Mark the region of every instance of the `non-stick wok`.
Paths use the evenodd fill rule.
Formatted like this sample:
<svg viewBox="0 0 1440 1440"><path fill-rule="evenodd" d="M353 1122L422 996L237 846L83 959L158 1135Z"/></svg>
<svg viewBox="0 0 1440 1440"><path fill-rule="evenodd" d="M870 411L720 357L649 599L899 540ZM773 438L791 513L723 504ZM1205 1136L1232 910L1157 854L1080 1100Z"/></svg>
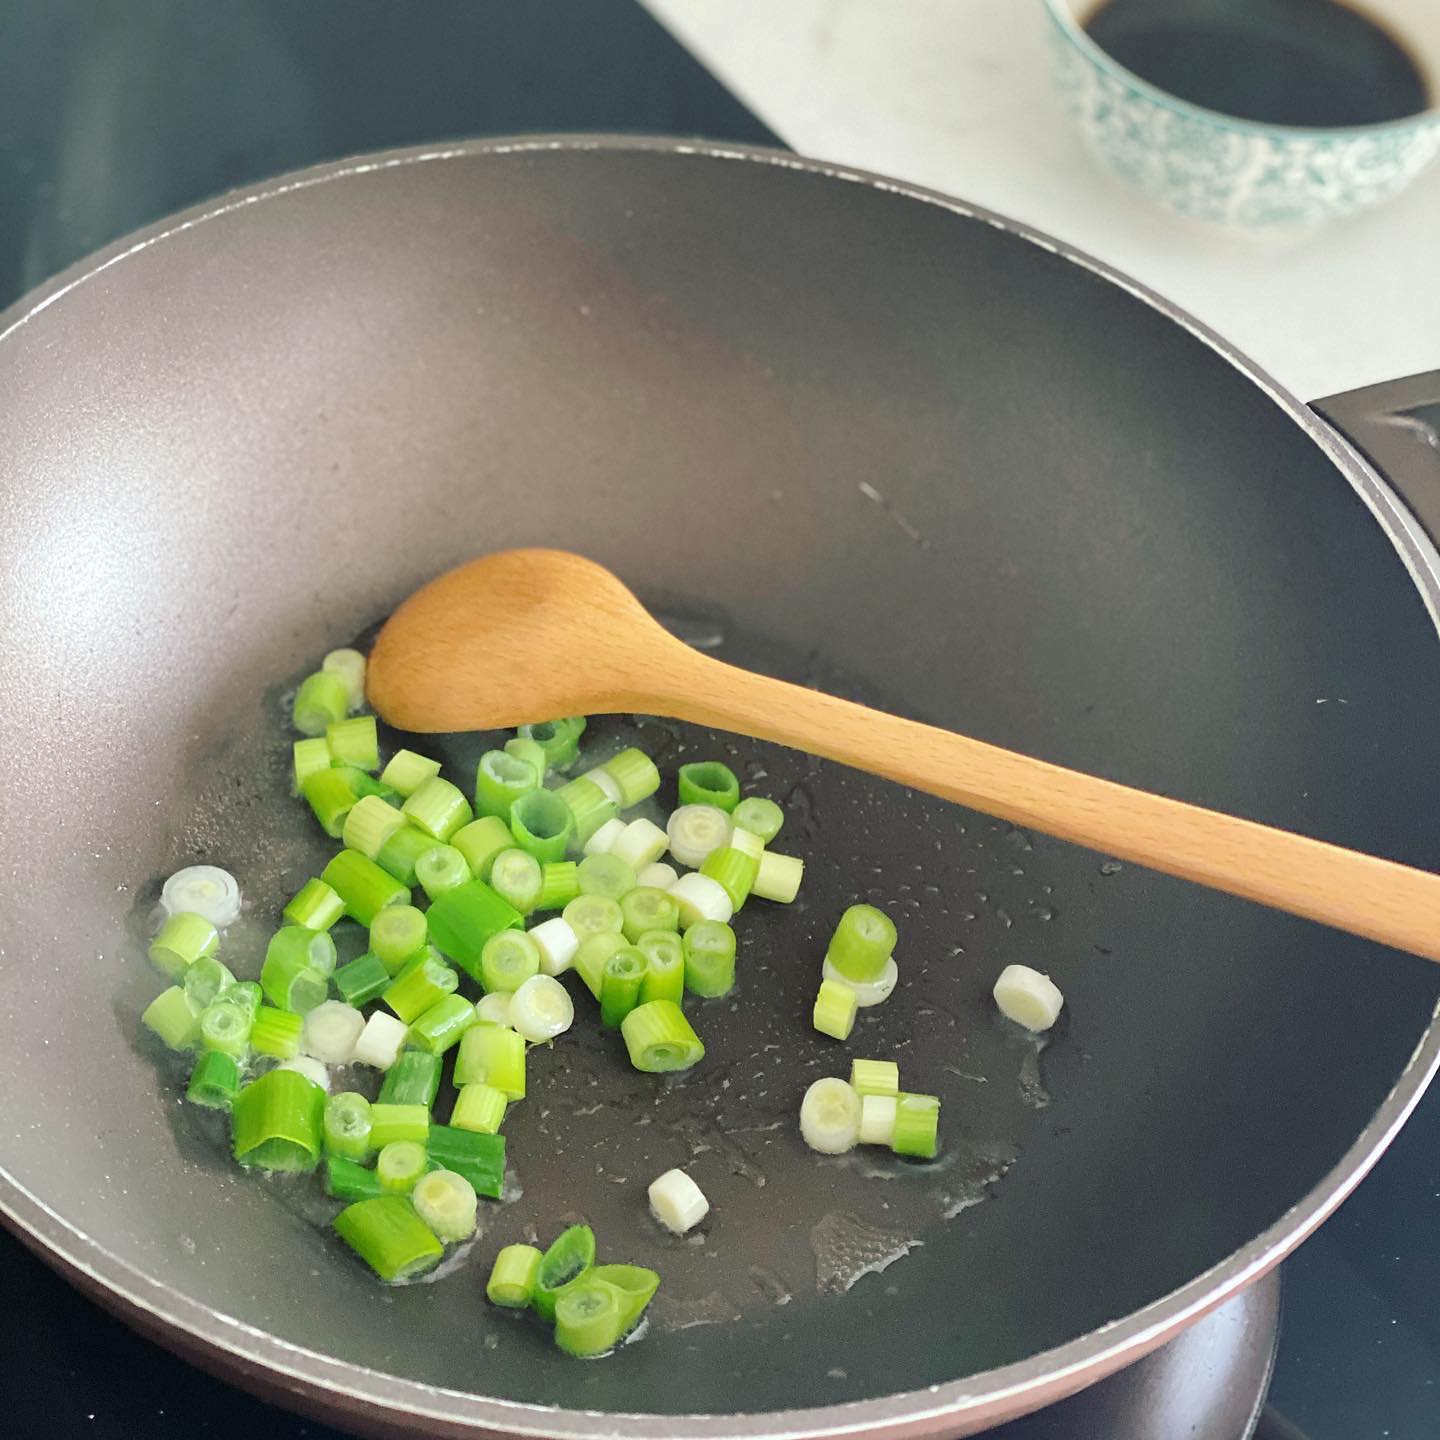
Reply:
<svg viewBox="0 0 1440 1440"><path fill-rule="evenodd" d="M630 1071L589 1019L532 1065L532 1093L507 1126L520 1197L492 1208L472 1255L432 1284L385 1290L318 1228L326 1207L233 1167L137 1024L156 983L142 949L159 878L191 860L227 864L249 897L226 957L250 966L280 904L326 853L288 791L284 687L439 570L488 549L542 542L584 551L612 567L683 634L735 659L1068 764L1430 868L1440 867L1436 552L1385 483L1333 429L1184 316L1080 255L944 198L770 153L563 139L404 152L309 171L188 212L59 277L0 321L0 539L5 906L0 945L0 1205L13 1228L96 1298L207 1367L363 1430L439 1434L710 1436L966 1434L1073 1390L1140 1355L1272 1266L1340 1201L1403 1121L1437 1063L1435 966L1026 833L798 755L642 718L594 722L596 744L639 738L663 763L715 752L788 807L787 845L810 865L800 905L745 912L739 991L700 1012L707 1062L668 1086ZM585 1215L611 1256L654 1263L665 1277L647 1336L601 1363L574 1363L482 1299L494 1246ZM908 1084L944 1096L944 1159L928 1168L806 1153L793 1120L804 1085L862 1053L898 1057ZM820 952L840 907L859 896L887 905L901 925L902 989L842 1048L807 1026ZM988 990L1012 960L1049 970L1068 996L1062 1022L1042 1048L999 1020ZM715 1204L703 1243L666 1242L645 1215L644 1185L670 1164L687 1164ZM460 764L482 743L456 736L442 746Z"/></svg>

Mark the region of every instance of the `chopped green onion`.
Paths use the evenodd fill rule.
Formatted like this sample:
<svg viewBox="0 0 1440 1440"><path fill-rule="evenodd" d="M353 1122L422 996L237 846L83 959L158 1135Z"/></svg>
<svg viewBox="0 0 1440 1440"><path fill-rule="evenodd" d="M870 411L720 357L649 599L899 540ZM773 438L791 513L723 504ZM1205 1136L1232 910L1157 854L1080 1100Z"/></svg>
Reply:
<svg viewBox="0 0 1440 1440"><path fill-rule="evenodd" d="M554 792L568 805L575 823L574 844L582 847L602 824L616 818L617 810L615 803L593 779L582 777L571 781Z"/></svg>
<svg viewBox="0 0 1440 1440"><path fill-rule="evenodd" d="M893 1061L862 1059L852 1059L850 1083L860 1096L893 1096L899 1093L899 1064Z"/></svg>
<svg viewBox="0 0 1440 1440"><path fill-rule="evenodd" d="M896 1112L891 1146L893 1153L932 1160L938 1151L938 1122L941 1102L935 1095L911 1094L902 1092L895 1097Z"/></svg>
<svg viewBox="0 0 1440 1440"><path fill-rule="evenodd" d="M846 1153L858 1143L861 1114L861 1099L847 1082L838 1078L829 1077L813 1082L805 1093L800 1110L800 1125L803 1139L809 1147L821 1153L834 1154Z"/></svg>
<svg viewBox="0 0 1440 1440"><path fill-rule="evenodd" d="M555 1300L555 1340L558 1347L566 1353L579 1358L589 1358L603 1355L616 1347L624 1333L624 1309L620 1292L606 1283L594 1281L587 1274L572 1282Z"/></svg>
<svg viewBox="0 0 1440 1440"><path fill-rule="evenodd" d="M324 1091L328 1092L329 1078L327 1067L320 1061L309 1055L300 1054L285 1061L276 1068L281 1070L290 1071L300 1074Z"/></svg>
<svg viewBox="0 0 1440 1440"><path fill-rule="evenodd" d="M457 991L459 980L457 972L426 949L417 954L408 962L382 994L381 999L407 1026L413 1024L419 1016L440 1000Z"/></svg>
<svg viewBox="0 0 1440 1440"><path fill-rule="evenodd" d="M408 1043L438 1057L457 1044L467 1029L477 1021L473 1004L458 994L451 994L436 1002L419 1015L411 1024Z"/></svg>
<svg viewBox="0 0 1440 1440"><path fill-rule="evenodd" d="M352 711L358 710L363 706L365 697L364 687L366 667L366 658L360 651L348 647L333 650L327 653L322 660L321 671L338 677L345 684L348 708Z"/></svg>
<svg viewBox="0 0 1440 1440"><path fill-rule="evenodd" d="M747 797L739 802L732 813L734 827L756 835L766 846L778 835L784 823L784 812L776 802L766 797Z"/></svg>
<svg viewBox="0 0 1440 1440"><path fill-rule="evenodd" d="M518 727L518 736L529 739L540 745L545 754L548 767L552 769L566 769L573 763L578 754L579 738L585 727L584 717L572 717Z"/></svg>
<svg viewBox="0 0 1440 1440"><path fill-rule="evenodd" d="M895 1094L866 1094L861 1097L862 1108L858 1143L893 1146L897 1109L897 1098Z"/></svg>
<svg viewBox="0 0 1440 1440"><path fill-rule="evenodd" d="M387 1071L378 1096L379 1103L401 1105L423 1105L432 1107L441 1083L443 1064L440 1054L408 1049L400 1054L396 1061Z"/></svg>
<svg viewBox="0 0 1440 1440"><path fill-rule="evenodd" d="M563 861L574 828L574 822L569 808L556 792L542 789L535 789L517 798L509 811L509 826L518 846L532 855L543 865Z"/></svg>
<svg viewBox="0 0 1440 1440"><path fill-rule="evenodd" d="M402 814L380 797L372 795L359 799L351 808L342 827L342 842L346 849L356 851L374 861L395 832L405 827L405 820Z"/></svg>
<svg viewBox="0 0 1440 1440"><path fill-rule="evenodd" d="M471 877L470 869L462 853L452 845L434 845L418 857L415 868L417 881L432 901L445 892L467 882Z"/></svg>
<svg viewBox="0 0 1440 1440"><path fill-rule="evenodd" d="M478 1022L462 1036L454 1068L453 1082L458 1086L484 1082L502 1091L512 1101L523 1099L526 1092L526 1046L524 1038L511 1027Z"/></svg>
<svg viewBox="0 0 1440 1440"><path fill-rule="evenodd" d="M825 979L822 983L817 994L812 1013L813 1028L818 1032L840 1040L847 1039L853 1029L858 1009L856 993L853 987L841 981Z"/></svg>
<svg viewBox="0 0 1440 1440"><path fill-rule="evenodd" d="M437 775L425 780L404 802L402 809L412 824L441 842L448 842L454 833L472 821L473 815L470 804L462 792L450 782Z"/></svg>
<svg viewBox="0 0 1440 1440"><path fill-rule="evenodd" d="M386 967L374 953L367 952L356 959L336 969L332 978L336 988L346 1003L357 1008L363 1007L379 997L392 978Z"/></svg>
<svg viewBox="0 0 1440 1440"><path fill-rule="evenodd" d="M534 907L538 910L562 909L579 895L578 866L573 860L543 864L541 890Z"/></svg>
<svg viewBox="0 0 1440 1440"><path fill-rule="evenodd" d="M580 779L594 783L618 810L623 802L623 793L618 783L607 771L600 767L596 767L581 773Z"/></svg>
<svg viewBox="0 0 1440 1440"><path fill-rule="evenodd" d="M730 843L733 828L730 818L723 810L711 805L681 805L670 814L666 827L669 849L676 864L698 868L710 853Z"/></svg>
<svg viewBox="0 0 1440 1440"><path fill-rule="evenodd" d="M294 726L303 736L322 736L329 725L344 718L348 709L348 692L345 684L336 674L319 671L308 676L298 687L292 709L292 719Z"/></svg>
<svg viewBox="0 0 1440 1440"><path fill-rule="evenodd" d="M406 822L391 833L375 857L375 862L379 868L407 888L413 888L418 881L418 868L421 858L436 847L438 843L431 835Z"/></svg>
<svg viewBox="0 0 1440 1440"><path fill-rule="evenodd" d="M338 768L330 768L308 775L299 789L328 836L338 839L342 836L345 819L360 796L351 777L359 772Z"/></svg>
<svg viewBox="0 0 1440 1440"><path fill-rule="evenodd" d="M607 821L599 826L581 848L584 855L589 856L609 854L613 845L625 832L626 824L623 820L618 818Z"/></svg>
<svg viewBox="0 0 1440 1440"><path fill-rule="evenodd" d="M636 938L636 948L646 957L647 967L641 985L639 1003L647 1003L653 1000L669 1000L678 1004L683 998L685 983L684 945L680 935L672 930L646 931Z"/></svg>
<svg viewBox="0 0 1440 1440"><path fill-rule="evenodd" d="M377 796L398 808L399 796L398 792L375 777L355 767L347 766L339 767L348 778L358 798Z"/></svg>
<svg viewBox="0 0 1440 1440"><path fill-rule="evenodd" d="M492 935L485 945L480 958L480 981L487 993L516 991L526 981L541 971L541 955L539 947L530 934L519 930L505 930Z"/></svg>
<svg viewBox="0 0 1440 1440"><path fill-rule="evenodd" d="M579 944L579 938L571 925L561 916L556 916L534 927L528 934L537 951L541 972L548 976L558 976L570 968Z"/></svg>
<svg viewBox="0 0 1440 1440"><path fill-rule="evenodd" d="M260 983L265 997L277 1008L303 1014L323 1002L327 997L329 976L333 971L336 951L333 940L327 933L289 924L277 931L268 944L260 976Z"/></svg>
<svg viewBox="0 0 1440 1440"><path fill-rule="evenodd" d="M683 875L667 892L678 905L681 928L685 929L703 921L726 923L732 918L734 911L729 895L721 884L711 877L696 872Z"/></svg>
<svg viewBox="0 0 1440 1440"><path fill-rule="evenodd" d="M367 1018L365 1027L355 1048L353 1059L355 1063L387 1071L398 1061L408 1034L408 1026L393 1015L377 1010Z"/></svg>
<svg viewBox="0 0 1440 1440"><path fill-rule="evenodd" d="M291 924L314 930L329 930L344 914L344 903L336 892L326 883L317 877L311 877L284 907L283 916Z"/></svg>
<svg viewBox="0 0 1440 1440"><path fill-rule="evenodd" d="M330 1065L345 1065L352 1060L356 1045L364 1029L365 1019L358 1008L340 1001L327 1001L310 1010L304 1018L302 1047L305 1053Z"/></svg>
<svg viewBox="0 0 1440 1440"><path fill-rule="evenodd" d="M675 868L667 863L654 862L637 871L637 885L642 888L651 888L665 890L671 889L680 876Z"/></svg>
<svg viewBox="0 0 1440 1440"><path fill-rule="evenodd" d="M231 993L227 991L206 1006L199 1016L199 1044L204 1050L224 1053L242 1060L248 1053L253 1014L248 1006L231 998Z"/></svg>
<svg viewBox="0 0 1440 1440"><path fill-rule="evenodd" d="M544 747L537 742L524 736L517 736L505 742L503 749L506 755L533 765L542 784L549 766Z"/></svg>
<svg viewBox="0 0 1440 1440"><path fill-rule="evenodd" d="M704 1056L704 1047L678 1005L667 1000L657 1000L638 1005L625 1017L621 1027L631 1063L638 1070L649 1073L665 1073L689 1069Z"/></svg>
<svg viewBox="0 0 1440 1440"><path fill-rule="evenodd" d="M331 1154L323 1161L324 1183L325 1193L332 1198L348 1202L377 1198L382 1192L375 1171L359 1163Z"/></svg>
<svg viewBox="0 0 1440 1440"><path fill-rule="evenodd" d="M371 1138L371 1104L364 1096L356 1092L341 1092L328 1098L323 1117L324 1148L327 1155L357 1162L367 1160L372 1151Z"/></svg>
<svg viewBox="0 0 1440 1440"><path fill-rule="evenodd" d="M304 1022L301 1014L263 1004L256 1012L252 1023L249 1038L250 1047L260 1054L284 1061L295 1058L299 1053Z"/></svg>
<svg viewBox="0 0 1440 1440"><path fill-rule="evenodd" d="M326 729L326 740L334 763L344 764L369 772L377 772L380 767L376 721L374 715L363 715L331 723Z"/></svg>
<svg viewBox="0 0 1440 1440"><path fill-rule="evenodd" d="M428 1147L429 1158L441 1167L463 1176L479 1194L498 1199L503 1190L506 1145L504 1137L440 1125L432 1125L429 1132Z"/></svg>
<svg viewBox="0 0 1440 1440"><path fill-rule="evenodd" d="M733 929L722 921L700 920L690 926L683 936L686 986L689 990L702 997L713 998L727 994L734 986L737 941Z"/></svg>
<svg viewBox="0 0 1440 1440"><path fill-rule="evenodd" d="M180 912L169 916L149 948L149 958L158 970L177 982L196 960L213 955L218 946L218 934L215 926L204 916L190 912Z"/></svg>
<svg viewBox="0 0 1440 1440"><path fill-rule="evenodd" d="M540 863L535 856L520 848L510 848L500 853L492 863L489 882L494 892L521 914L528 914L534 907L539 898L542 885L542 872Z"/></svg>
<svg viewBox="0 0 1440 1440"><path fill-rule="evenodd" d="M494 816L485 816L463 827L450 837L450 842L464 857L474 879L488 881L495 857L514 845L514 839L504 821Z"/></svg>
<svg viewBox="0 0 1440 1440"><path fill-rule="evenodd" d="M588 1225L575 1225L566 1229L544 1252L535 1277L532 1305L538 1315L547 1322L554 1323L558 1293L594 1266L596 1254L595 1236Z"/></svg>
<svg viewBox="0 0 1440 1440"><path fill-rule="evenodd" d="M418 1180L411 1193L411 1199L419 1216L442 1242L455 1243L469 1238L476 1229L477 1205L476 1191L467 1178L452 1171L441 1169L430 1171Z"/></svg>
<svg viewBox="0 0 1440 1440"><path fill-rule="evenodd" d="M652 759L638 748L631 747L621 751L600 767L614 782L621 793L620 808L627 809L654 794L660 787L660 774Z"/></svg>
<svg viewBox="0 0 1440 1440"><path fill-rule="evenodd" d="M849 985L855 992L857 1003L860 1008L866 1008L882 1003L893 991L898 980L898 968L893 956L885 961L879 978L872 982L855 982L843 976L827 957L822 966L822 979Z"/></svg>
<svg viewBox="0 0 1440 1440"><path fill-rule="evenodd" d="M371 1146L378 1150L396 1142L412 1142L423 1146L427 1145L432 1127L429 1106L424 1104L397 1104L377 1101L370 1106Z"/></svg>
<svg viewBox="0 0 1440 1440"><path fill-rule="evenodd" d="M512 994L509 1015L509 1025L530 1043L540 1043L553 1039L573 1024L574 1008L568 993L558 980L548 975L538 974L529 978Z"/></svg>
<svg viewBox="0 0 1440 1440"><path fill-rule="evenodd" d="M582 895L597 895L617 901L636 887L635 871L614 855L589 855L579 862L577 874Z"/></svg>
<svg viewBox="0 0 1440 1440"><path fill-rule="evenodd" d="M582 939L576 951L573 967L597 1001L601 995L603 972L606 964L613 955L628 946L623 933L617 930L594 933Z"/></svg>
<svg viewBox="0 0 1440 1440"><path fill-rule="evenodd" d="M293 788L297 795L302 793L305 781L311 776L331 768L331 758L328 745L323 735L292 742Z"/></svg>
<svg viewBox="0 0 1440 1440"><path fill-rule="evenodd" d="M895 947L897 937L894 924L883 912L871 905L852 905L844 912L829 943L826 959L844 980L860 984L873 983L879 979Z"/></svg>
<svg viewBox="0 0 1440 1440"><path fill-rule="evenodd" d="M476 1003L477 1023L488 1023L503 1026L509 1025L510 992L492 992L481 996Z"/></svg>
<svg viewBox="0 0 1440 1440"><path fill-rule="evenodd" d="M733 771L721 761L690 762L681 766L678 772L678 795L681 806L696 804L711 805L728 813L736 808L739 798L739 782Z"/></svg>
<svg viewBox="0 0 1440 1440"><path fill-rule="evenodd" d="M473 979L480 981L480 960L486 941L502 930L523 927L523 916L483 880L475 879L442 894L432 905L427 916L431 940L449 958L462 966Z"/></svg>
<svg viewBox="0 0 1440 1440"><path fill-rule="evenodd" d="M377 1197L352 1203L336 1217L333 1226L339 1236L386 1282L408 1279L432 1269L444 1255L443 1246L419 1216L407 1195L384 1194Z"/></svg>
<svg viewBox="0 0 1440 1440"><path fill-rule="evenodd" d="M319 1159L323 1136L323 1116L327 1101L324 1090L297 1071L276 1068L239 1090L230 1107L233 1157L242 1165L276 1171L301 1172L313 1170Z"/></svg>
<svg viewBox="0 0 1440 1440"><path fill-rule="evenodd" d="M673 1168L656 1178L647 1189L651 1212L660 1223L674 1234L683 1235L701 1221L709 1211L709 1202L695 1181L682 1170Z"/></svg>
<svg viewBox="0 0 1440 1440"><path fill-rule="evenodd" d="M253 981L237 981L224 992L220 998L226 1002L241 1006L252 1020L263 1002L263 993L258 983Z"/></svg>
<svg viewBox="0 0 1440 1440"><path fill-rule="evenodd" d="M666 851L669 843L667 832L649 819L638 818L624 825L622 831L609 847L609 852L637 872L657 862Z"/></svg>
<svg viewBox="0 0 1440 1440"><path fill-rule="evenodd" d="M735 846L726 846L711 853L702 864L700 873L714 880L722 886L730 900L733 910L741 909L751 892L759 867L759 860Z"/></svg>
<svg viewBox="0 0 1440 1440"><path fill-rule="evenodd" d="M393 976L425 949L428 931L426 914L410 904L396 904L383 909L374 916L369 927L370 950Z"/></svg>
<svg viewBox="0 0 1440 1440"><path fill-rule="evenodd" d="M679 907L676 901L664 890L637 887L624 895L620 902L624 935L632 944L637 943L640 935L644 932L662 930L679 931Z"/></svg>
<svg viewBox="0 0 1440 1440"><path fill-rule="evenodd" d="M779 855L769 849L760 858L760 868L756 871L755 882L749 892L763 900L774 900L779 904L789 904L801 891L801 882L805 877L805 861L790 855Z"/></svg>
<svg viewBox="0 0 1440 1440"><path fill-rule="evenodd" d="M625 1018L639 1003L640 989L649 964L645 955L635 947L627 945L614 952L606 962L602 975L600 995L602 1025L617 1030Z"/></svg>
<svg viewBox="0 0 1440 1440"><path fill-rule="evenodd" d="M320 878L332 887L344 902L347 915L368 927L381 910L391 905L408 902L410 895L407 887L387 873L377 864L355 851L343 850L324 867Z"/></svg>
<svg viewBox="0 0 1440 1440"><path fill-rule="evenodd" d="M655 1271L637 1265L613 1263L593 1266L582 1278L580 1286L603 1285L617 1296L621 1309L621 1340L635 1328L659 1286L660 1277ZM560 1338L561 1317L558 1308L565 1303L566 1297L561 1297L557 1305L557 1343L566 1348L565 1342Z"/></svg>
<svg viewBox="0 0 1440 1440"><path fill-rule="evenodd" d="M478 814L495 816L508 822L513 802L540 786L542 776L534 765L497 748L484 752L477 766L475 786L475 810Z"/></svg>
<svg viewBox="0 0 1440 1440"><path fill-rule="evenodd" d="M497 1256L487 1283L487 1298L495 1305L510 1308L522 1308L530 1305L543 1256L537 1247L524 1244L512 1244L503 1247Z"/></svg>
<svg viewBox="0 0 1440 1440"><path fill-rule="evenodd" d="M1028 966L1011 964L1003 970L994 987L992 993L998 1007L1006 1017L1035 1033L1051 1029L1063 1006L1063 994L1048 976Z"/></svg>
<svg viewBox="0 0 1440 1440"><path fill-rule="evenodd" d="M228 1110L239 1089L239 1066L234 1056L214 1050L201 1053L192 1072L186 1094L188 1100L205 1108Z"/></svg>
<svg viewBox="0 0 1440 1440"><path fill-rule="evenodd" d="M221 994L235 984L235 978L227 967L211 955L196 960L185 972L180 982L194 1011L199 1014Z"/></svg>
<svg viewBox="0 0 1440 1440"><path fill-rule="evenodd" d="M606 896L590 894L579 896L564 907L562 916L575 932L581 943L591 936L606 933L622 934L623 930L623 913L618 902Z"/></svg>
<svg viewBox="0 0 1440 1440"><path fill-rule="evenodd" d="M441 762L419 754L408 749L401 749L393 755L381 774L381 781L395 790L403 797L408 797L424 782L440 773Z"/></svg>
<svg viewBox="0 0 1440 1440"><path fill-rule="evenodd" d="M379 1149L376 1167L377 1180L383 1192L408 1194L426 1170L427 1156L425 1145L412 1141L392 1141Z"/></svg>
<svg viewBox="0 0 1440 1440"><path fill-rule="evenodd" d="M489 1134L498 1133L505 1116L508 1101L504 1092L484 1081L460 1086L450 1119L451 1127Z"/></svg>
<svg viewBox="0 0 1440 1440"><path fill-rule="evenodd" d="M157 996L143 1012L141 1018L142 1023L160 1038L170 1049L181 1051L194 1049L199 1039L200 1021L181 986L176 985L170 987Z"/></svg>
<svg viewBox="0 0 1440 1440"><path fill-rule="evenodd" d="M162 886L161 903L167 915L187 912L200 915L219 930L232 923L240 914L241 900L239 886L233 875L218 866L202 864L184 867L170 876Z"/></svg>

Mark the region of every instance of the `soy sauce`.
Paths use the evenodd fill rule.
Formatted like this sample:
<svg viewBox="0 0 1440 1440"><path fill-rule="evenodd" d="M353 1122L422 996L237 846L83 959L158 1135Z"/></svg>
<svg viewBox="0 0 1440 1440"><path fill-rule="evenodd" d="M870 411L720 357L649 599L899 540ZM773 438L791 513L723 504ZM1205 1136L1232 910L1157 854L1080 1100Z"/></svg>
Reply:
<svg viewBox="0 0 1440 1440"><path fill-rule="evenodd" d="M1257 122L1304 127L1344 127L1393 121L1422 112L1432 103L1426 79L1417 62L1384 27L1339 0L1103 0L1083 27L1093 40L1123 66L1167 93L1214 111Z"/></svg>

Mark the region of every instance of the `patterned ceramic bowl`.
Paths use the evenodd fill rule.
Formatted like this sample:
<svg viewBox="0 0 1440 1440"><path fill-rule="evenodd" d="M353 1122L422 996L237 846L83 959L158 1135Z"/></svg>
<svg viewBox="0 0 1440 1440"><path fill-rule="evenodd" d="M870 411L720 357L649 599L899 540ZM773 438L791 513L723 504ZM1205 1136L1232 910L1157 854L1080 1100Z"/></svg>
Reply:
<svg viewBox="0 0 1440 1440"><path fill-rule="evenodd" d="M1211 111L1161 91L1115 61L1089 38L1082 26L1098 7L1097 0L1044 0L1050 14L1061 88L1090 148L1106 166L1176 213L1249 232L1312 225L1377 204L1400 191L1440 153L1440 107L1399 121L1348 128L1303 128L1262 124ZM1432 101L1440 94L1440 0L1367 0L1365 8L1402 40L1426 70Z"/></svg>

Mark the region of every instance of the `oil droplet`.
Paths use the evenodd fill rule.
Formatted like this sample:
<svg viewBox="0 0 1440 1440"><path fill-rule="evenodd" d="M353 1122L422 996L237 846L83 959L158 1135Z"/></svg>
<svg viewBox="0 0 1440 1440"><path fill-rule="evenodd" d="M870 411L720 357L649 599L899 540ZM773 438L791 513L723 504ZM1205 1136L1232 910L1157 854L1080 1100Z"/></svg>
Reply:
<svg viewBox="0 0 1440 1440"><path fill-rule="evenodd" d="M1099 866L1099 873L1103 876L1112 876L1120 872L1123 868L1122 863L1111 860L1102 862Z"/></svg>

